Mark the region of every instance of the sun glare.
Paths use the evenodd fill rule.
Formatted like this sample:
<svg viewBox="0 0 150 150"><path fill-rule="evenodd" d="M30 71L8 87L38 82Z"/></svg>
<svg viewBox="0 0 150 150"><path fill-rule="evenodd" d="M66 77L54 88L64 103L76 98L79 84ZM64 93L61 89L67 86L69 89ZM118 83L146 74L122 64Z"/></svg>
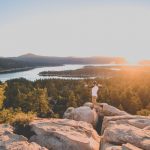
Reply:
<svg viewBox="0 0 150 150"><path fill-rule="evenodd" d="M130 57L132 56L126 58L127 62L127 63L131 64L135 64L139 63L140 60L134 57L135 56Z"/></svg>

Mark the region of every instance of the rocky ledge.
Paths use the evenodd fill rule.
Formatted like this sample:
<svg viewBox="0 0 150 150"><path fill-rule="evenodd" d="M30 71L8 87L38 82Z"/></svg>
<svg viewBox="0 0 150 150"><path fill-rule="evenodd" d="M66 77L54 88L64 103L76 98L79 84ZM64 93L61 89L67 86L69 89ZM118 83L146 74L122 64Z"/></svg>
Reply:
<svg viewBox="0 0 150 150"><path fill-rule="evenodd" d="M47 150L47 148L42 147L39 145L33 142L29 143L27 138L21 135L14 134L13 132L13 128L11 126L2 124L0 126L0 150Z"/></svg>
<svg viewBox="0 0 150 150"><path fill-rule="evenodd" d="M148 117L133 115L131 115L114 107L104 103L97 104L94 109L92 109L92 105L91 103L87 103L82 106L78 108L68 108L64 114L64 118L67 118L76 120L80 121L82 120L94 125L94 127L100 131L100 150L150 150L150 116Z"/></svg>
<svg viewBox="0 0 150 150"><path fill-rule="evenodd" d="M31 124L32 131L36 132L35 133L30 139L30 141L33 141L41 145L46 147L51 150L98 150L99 148L100 137L99 136L95 130L93 129L92 125L82 121L77 121L66 119L55 119L45 120L41 119L33 122Z"/></svg>
<svg viewBox="0 0 150 150"><path fill-rule="evenodd" d="M131 115L127 113L109 105L104 103L97 104L93 110L91 103L87 103L83 106L76 108L68 108L64 114L64 119L45 119L39 118L33 121L29 126L31 131L26 131L35 133L28 139L24 136L13 133L13 128L8 125L0 125L0 150L47 150L45 149L54 150L150 150L150 117L138 116Z"/></svg>

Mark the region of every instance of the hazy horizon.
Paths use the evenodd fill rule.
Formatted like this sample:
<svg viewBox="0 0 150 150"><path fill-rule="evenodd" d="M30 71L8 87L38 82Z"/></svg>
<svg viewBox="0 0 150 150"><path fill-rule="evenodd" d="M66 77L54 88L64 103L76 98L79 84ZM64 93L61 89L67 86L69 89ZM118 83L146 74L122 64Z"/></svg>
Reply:
<svg viewBox="0 0 150 150"><path fill-rule="evenodd" d="M36 55L34 56L40 56L47 57L45 56L52 57L77 57L79 58L82 57L80 58L84 57L82 58L87 57L117 57L121 58L119 57L123 58L125 57L117 56L110 56L102 55L98 55L84 56L73 56L69 55L63 56L49 55L40 54L32 53L28 52L30 53L24 53L20 55L10 56L0 56L1 57L7 58L12 57L17 57L29 55L34 55L32 56Z"/></svg>
<svg viewBox="0 0 150 150"><path fill-rule="evenodd" d="M122 57L133 63L142 60L150 59L150 19L150 1L146 0L114 0L113 2L110 0L78 0L74 1L64 0L59 0L55 1L49 0L42 1L38 0L21 0L23 1L15 0L0 1L0 56L9 57L19 56L28 53L32 53L37 55L50 56L56 56L63 57L67 56L80 57L101 56L116 57Z"/></svg>

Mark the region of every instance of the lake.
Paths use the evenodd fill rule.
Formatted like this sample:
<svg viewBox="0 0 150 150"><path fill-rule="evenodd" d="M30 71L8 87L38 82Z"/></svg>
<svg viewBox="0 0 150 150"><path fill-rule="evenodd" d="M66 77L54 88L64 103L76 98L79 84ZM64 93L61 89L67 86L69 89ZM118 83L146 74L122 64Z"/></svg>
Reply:
<svg viewBox="0 0 150 150"><path fill-rule="evenodd" d="M51 77L50 76L48 77L39 76L38 74L43 71L58 71L69 70L73 70L81 68L85 66L88 66L86 65L65 65L63 66L59 66L49 67L45 67L37 68L26 71L16 72L12 73L8 73L0 74L0 81L4 82L11 79L20 78L24 78L28 80L33 81L40 79L58 78L59 79L79 79L79 78L59 77L55 76Z"/></svg>
<svg viewBox="0 0 150 150"><path fill-rule="evenodd" d="M64 77L50 76L46 77L47 76L41 76L37 75L41 72L46 71L57 71L74 70L79 69L84 67L85 66L115 66L113 67L117 66L121 66L123 65L109 64L96 64L98 65L92 64L86 64L84 65L68 65L60 66L48 67L44 67L36 68L31 70L23 71L19 72L9 73L0 74L0 81L4 82L11 79L20 78L24 78L28 80L33 81L40 79L47 79L51 78L52 80L52 78L61 79L83 79L81 78ZM115 70L115 69L117 70L116 68L112 68Z"/></svg>

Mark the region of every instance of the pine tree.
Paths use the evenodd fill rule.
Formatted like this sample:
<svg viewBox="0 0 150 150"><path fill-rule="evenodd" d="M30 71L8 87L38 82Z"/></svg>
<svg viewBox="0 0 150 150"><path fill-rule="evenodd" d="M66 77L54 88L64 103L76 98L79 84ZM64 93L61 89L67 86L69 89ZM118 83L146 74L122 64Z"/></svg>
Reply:
<svg viewBox="0 0 150 150"><path fill-rule="evenodd" d="M77 103L75 95L73 91L71 91L69 92L68 101L68 107L77 107Z"/></svg>
<svg viewBox="0 0 150 150"><path fill-rule="evenodd" d="M2 109L5 97L4 95L6 84L2 84L1 86L0 84L0 109Z"/></svg>
<svg viewBox="0 0 150 150"><path fill-rule="evenodd" d="M39 103L38 110L38 112L41 116L43 114L47 114L49 111L50 110L48 102L48 98L47 89L46 88L42 89L38 88L37 90L37 93L38 97L37 95L37 100Z"/></svg>

